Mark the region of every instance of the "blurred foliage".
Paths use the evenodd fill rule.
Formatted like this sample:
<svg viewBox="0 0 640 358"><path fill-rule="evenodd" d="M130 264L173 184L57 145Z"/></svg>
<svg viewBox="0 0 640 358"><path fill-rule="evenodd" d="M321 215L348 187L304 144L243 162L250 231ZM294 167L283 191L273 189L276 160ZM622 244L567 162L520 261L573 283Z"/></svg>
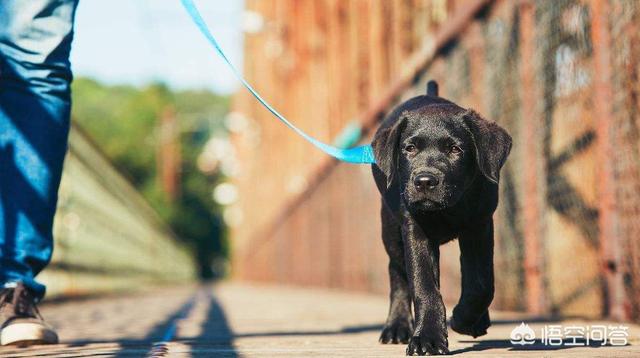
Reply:
<svg viewBox="0 0 640 358"><path fill-rule="evenodd" d="M224 131L223 119L229 108L229 98L206 91L174 91L162 84L152 84L141 88L119 85L105 85L91 79L78 78L73 81L73 118L93 139L118 168L144 196L184 243L190 247L199 264L202 278L211 278L222 274L221 270L214 270L215 263L228 257L228 249L223 222L221 218L221 207L213 201L211 193L214 186L221 178L215 175L207 175L198 170L196 163L201 150L209 137ZM175 112L180 132L181 164L180 195L174 200L170 200L162 190L157 168L160 118L168 110Z"/></svg>

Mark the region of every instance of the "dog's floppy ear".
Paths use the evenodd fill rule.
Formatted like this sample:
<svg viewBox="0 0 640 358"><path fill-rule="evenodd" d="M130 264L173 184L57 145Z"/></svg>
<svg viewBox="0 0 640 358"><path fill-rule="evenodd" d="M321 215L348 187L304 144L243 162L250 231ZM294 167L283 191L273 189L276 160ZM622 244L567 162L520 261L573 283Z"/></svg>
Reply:
<svg viewBox="0 0 640 358"><path fill-rule="evenodd" d="M377 166L382 170L386 177L387 188L389 188L395 178L395 174L400 150L399 145L400 139L400 135L406 124L406 119L403 115L393 126L382 130L377 133L372 143Z"/></svg>
<svg viewBox="0 0 640 358"><path fill-rule="evenodd" d="M512 144L512 140L509 134L504 129L494 122L482 118L479 114L472 110L467 110L463 115L464 119L467 124L471 134L475 148L477 163L480 170L483 175L492 182L497 184L499 180L499 173L509 154Z"/></svg>

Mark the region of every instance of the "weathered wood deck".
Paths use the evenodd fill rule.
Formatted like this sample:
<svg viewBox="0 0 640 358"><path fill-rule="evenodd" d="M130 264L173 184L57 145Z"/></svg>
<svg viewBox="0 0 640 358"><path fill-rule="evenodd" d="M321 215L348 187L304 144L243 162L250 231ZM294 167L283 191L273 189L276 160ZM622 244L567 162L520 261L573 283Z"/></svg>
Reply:
<svg viewBox="0 0 640 358"><path fill-rule="evenodd" d="M153 356L158 357L227 357L244 356L267 357L403 357L406 345L380 345L377 340L387 309L387 299L381 296L325 290L223 283L212 287L200 288L189 286L156 289L124 296L109 296L42 304L42 311L48 321L58 329L62 343L54 346L39 346L28 348L0 347L0 357L29 357L33 356L64 357L98 356L129 357ZM538 340L532 345L522 348L512 345L509 340L511 330L524 321L529 323L537 334L545 324L577 325L614 324L606 321L591 322L574 320L548 322L512 313L492 312L494 323L487 336L474 339L449 332L450 350L456 355L466 356L535 357L636 357L640 356L640 326L629 325L630 345L622 347L557 347L545 346Z"/></svg>

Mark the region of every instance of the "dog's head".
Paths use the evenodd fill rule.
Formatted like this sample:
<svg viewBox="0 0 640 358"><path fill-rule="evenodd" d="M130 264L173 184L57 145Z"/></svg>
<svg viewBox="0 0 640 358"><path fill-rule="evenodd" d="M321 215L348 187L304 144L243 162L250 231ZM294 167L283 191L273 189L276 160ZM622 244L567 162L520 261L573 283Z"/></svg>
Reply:
<svg viewBox="0 0 640 358"><path fill-rule="evenodd" d="M494 184L498 183L500 170L510 152L511 138L508 133L494 122L486 120L472 110L466 110L448 101L432 96L420 96L403 103L390 116L392 125L379 130L372 143L378 166L386 174L387 188L397 183L407 206L419 210L438 210L454 206L461 198L477 177L481 175Z"/></svg>

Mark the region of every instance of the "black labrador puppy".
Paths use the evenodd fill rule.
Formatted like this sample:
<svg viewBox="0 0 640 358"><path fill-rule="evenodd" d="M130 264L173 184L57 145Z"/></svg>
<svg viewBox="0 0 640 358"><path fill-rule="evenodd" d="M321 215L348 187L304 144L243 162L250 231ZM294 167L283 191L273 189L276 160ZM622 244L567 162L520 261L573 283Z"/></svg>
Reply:
<svg viewBox="0 0 640 358"><path fill-rule="evenodd" d="M493 214L497 206L499 173L511 149L511 136L494 122L486 120L472 110L467 110L437 96L437 83L430 81L426 95L413 98L403 103L386 118L376 133L372 144L377 162L372 168L377 186L382 195L382 238L390 260L389 266L391 297L389 314L380 338L381 343L408 343L407 355L448 354L447 328L445 309L439 289L439 246L457 237L461 252L462 294L450 321L453 331L475 337L484 335L490 324L488 309L494 295L493 252ZM413 302L415 321L412 317L411 306Z"/></svg>

